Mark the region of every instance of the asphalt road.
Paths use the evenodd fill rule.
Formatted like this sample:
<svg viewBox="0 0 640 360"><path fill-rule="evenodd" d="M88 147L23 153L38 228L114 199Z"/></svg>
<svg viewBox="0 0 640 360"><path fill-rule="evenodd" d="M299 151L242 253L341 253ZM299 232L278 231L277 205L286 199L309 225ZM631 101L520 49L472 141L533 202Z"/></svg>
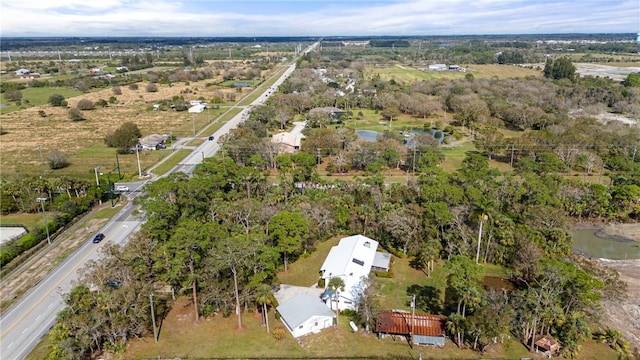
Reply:
<svg viewBox="0 0 640 360"><path fill-rule="evenodd" d="M97 244L92 243L91 238L64 261L55 268L38 284L29 291L0 317L0 360L24 359L55 323L57 313L65 307L63 297L72 287L73 283L77 278L77 270L83 266L88 260L98 260L100 255L99 249L108 242L124 245L132 234L138 230L143 220L131 214L136 207L130 202L100 230L106 237L101 243ZM182 171L190 175L196 164L202 163L203 158L213 156L219 149L219 144L215 141L206 141L193 151L191 155L170 172ZM253 105L262 104L275 90L295 69L295 65L291 65L272 87L267 90L254 101ZM223 125L214 135L216 139L225 134L244 120L244 114L250 110L247 108ZM154 180L149 180L144 182L128 183L130 191L127 195L131 201L138 195L145 184ZM317 43L311 46L307 52L317 47Z"/></svg>

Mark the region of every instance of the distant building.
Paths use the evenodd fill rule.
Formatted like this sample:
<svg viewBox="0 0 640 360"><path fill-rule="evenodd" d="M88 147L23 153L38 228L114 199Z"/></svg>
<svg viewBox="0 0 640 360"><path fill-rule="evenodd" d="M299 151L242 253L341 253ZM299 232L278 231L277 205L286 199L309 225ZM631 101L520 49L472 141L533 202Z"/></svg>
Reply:
<svg viewBox="0 0 640 360"><path fill-rule="evenodd" d="M303 134L293 134L289 132L284 132L282 133L274 134L271 140L271 142L279 145L279 149L280 153L292 153L300 149L302 139L305 137Z"/></svg>
<svg viewBox="0 0 640 360"><path fill-rule="evenodd" d="M429 66L428 64L428 69L432 71L442 71L447 69L447 65L445 64L430 64Z"/></svg>
<svg viewBox="0 0 640 360"><path fill-rule="evenodd" d="M31 70L22 68L15 71L15 75L16 75L20 76L25 75L30 73L30 71Z"/></svg>

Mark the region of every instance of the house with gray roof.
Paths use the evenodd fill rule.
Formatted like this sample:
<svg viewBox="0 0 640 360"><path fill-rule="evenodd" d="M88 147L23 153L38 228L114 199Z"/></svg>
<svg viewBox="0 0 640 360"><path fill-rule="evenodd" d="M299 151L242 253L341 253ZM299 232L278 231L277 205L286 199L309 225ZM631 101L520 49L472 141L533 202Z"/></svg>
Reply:
<svg viewBox="0 0 640 360"><path fill-rule="evenodd" d="M276 309L279 314L281 319L285 326L295 338L312 333L317 333L321 330L333 326L336 314L331 310L321 301L319 297L311 295L300 294L290 298L287 302L280 305Z"/></svg>

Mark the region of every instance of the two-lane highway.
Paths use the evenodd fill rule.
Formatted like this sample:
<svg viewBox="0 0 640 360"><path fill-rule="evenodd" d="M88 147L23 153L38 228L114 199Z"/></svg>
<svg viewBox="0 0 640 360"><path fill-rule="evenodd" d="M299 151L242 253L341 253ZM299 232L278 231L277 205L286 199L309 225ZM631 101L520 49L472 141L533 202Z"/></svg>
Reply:
<svg viewBox="0 0 640 360"><path fill-rule="evenodd" d="M5 360L23 359L35 346L54 324L57 313L64 308L63 294L68 293L72 287L72 282L77 279L77 271L90 259L98 260L100 254L98 250L107 242L119 244L125 244L133 233L138 230L143 220L132 214L135 207L131 201L99 231L107 236L101 243L97 244L92 243L92 238L86 239L86 243L79 248L71 255L50 272L42 281L23 296L0 317L0 359ZM218 141L206 141L196 149L185 161L170 172L183 171L188 174L192 172L195 165L201 163L204 157L213 156L219 149ZM249 110L245 109L221 127L214 135L216 139L227 133L245 119ZM252 104L260 104L270 96L273 92L295 69L295 65L290 65L284 73L276 81L273 86L260 95ZM129 185L131 192L127 194L129 200L133 200L140 192L145 184L153 180ZM315 43L307 49L305 53L317 47L319 43Z"/></svg>

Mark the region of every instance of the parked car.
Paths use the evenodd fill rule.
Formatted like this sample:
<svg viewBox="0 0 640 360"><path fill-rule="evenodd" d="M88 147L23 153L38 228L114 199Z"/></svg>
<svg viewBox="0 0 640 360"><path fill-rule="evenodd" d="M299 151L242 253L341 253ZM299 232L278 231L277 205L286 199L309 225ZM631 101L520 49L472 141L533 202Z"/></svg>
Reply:
<svg viewBox="0 0 640 360"><path fill-rule="evenodd" d="M212 141L210 140L214 140L214 136L210 136L209 135L208 140Z"/></svg>
<svg viewBox="0 0 640 360"><path fill-rule="evenodd" d="M99 234L96 234L93 240L93 243L100 243L105 237L106 236L102 233L97 233Z"/></svg>
<svg viewBox="0 0 640 360"><path fill-rule="evenodd" d="M128 187L123 185L118 185L120 186L116 186L115 190L121 192L128 192L129 190L129 188Z"/></svg>

